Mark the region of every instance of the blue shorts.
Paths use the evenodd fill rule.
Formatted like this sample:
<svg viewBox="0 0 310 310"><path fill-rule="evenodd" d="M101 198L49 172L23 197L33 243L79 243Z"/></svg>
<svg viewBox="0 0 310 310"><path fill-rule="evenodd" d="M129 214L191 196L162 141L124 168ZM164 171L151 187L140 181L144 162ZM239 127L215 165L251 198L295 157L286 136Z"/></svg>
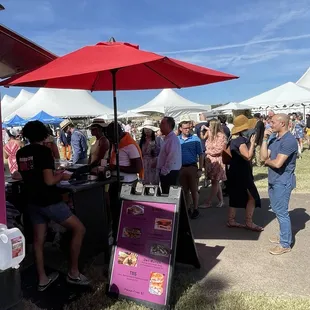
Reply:
<svg viewBox="0 0 310 310"><path fill-rule="evenodd" d="M66 220L73 215L68 205L65 203L61 201L61 202L51 205L45 207L41 207L34 205L28 205L28 211L30 218L31 222L35 225L36 224L43 224L47 223L51 220L59 224L60 224Z"/></svg>

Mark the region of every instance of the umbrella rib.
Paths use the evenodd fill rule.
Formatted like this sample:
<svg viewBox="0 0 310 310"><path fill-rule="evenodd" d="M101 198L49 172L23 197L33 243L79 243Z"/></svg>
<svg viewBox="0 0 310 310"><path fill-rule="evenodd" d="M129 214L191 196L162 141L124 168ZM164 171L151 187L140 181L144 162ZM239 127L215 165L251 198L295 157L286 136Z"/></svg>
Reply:
<svg viewBox="0 0 310 310"><path fill-rule="evenodd" d="M180 86L176 84L172 81L164 76L160 73L154 69L152 68L148 65L144 63L144 67L145 66L152 71L161 77L174 85L175 85L175 87L180 89L181 88Z"/></svg>
<svg viewBox="0 0 310 310"><path fill-rule="evenodd" d="M91 91L92 93L95 89L96 84L100 76L101 71L100 70L97 74L91 87Z"/></svg>

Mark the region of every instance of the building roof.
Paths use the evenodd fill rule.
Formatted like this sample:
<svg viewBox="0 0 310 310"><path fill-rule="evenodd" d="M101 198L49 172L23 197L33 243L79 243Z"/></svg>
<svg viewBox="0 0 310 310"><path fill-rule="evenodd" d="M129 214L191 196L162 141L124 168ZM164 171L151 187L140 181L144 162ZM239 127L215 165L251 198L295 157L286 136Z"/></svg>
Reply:
<svg viewBox="0 0 310 310"><path fill-rule="evenodd" d="M4 79L13 75L17 73L20 73L37 68L57 58L57 56L46 50L35 43L27 39L19 34L0 24L0 53L1 57L0 60L0 78Z"/></svg>

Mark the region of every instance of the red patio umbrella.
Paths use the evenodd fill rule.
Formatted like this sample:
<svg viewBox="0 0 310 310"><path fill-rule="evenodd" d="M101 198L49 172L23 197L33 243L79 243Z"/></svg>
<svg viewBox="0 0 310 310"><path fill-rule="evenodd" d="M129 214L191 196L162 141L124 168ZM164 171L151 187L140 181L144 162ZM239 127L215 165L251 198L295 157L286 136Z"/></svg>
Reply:
<svg viewBox="0 0 310 310"><path fill-rule="evenodd" d="M81 89L93 91L102 91L113 90L114 108L114 116L116 136L115 148L116 154L117 166L119 166L118 155L118 134L116 129L117 121L117 107L116 90L137 90L171 88L179 88L203 85L238 78L237 76L232 75L188 63L156 54L151 52L140 50L138 45L127 43L117 42L112 38L110 42L100 43L93 46L87 46L66 55L58 58L45 65L26 74L8 79L1 83L0 85L7 86L39 87L73 89ZM117 171L118 178L119 180L119 171Z"/></svg>

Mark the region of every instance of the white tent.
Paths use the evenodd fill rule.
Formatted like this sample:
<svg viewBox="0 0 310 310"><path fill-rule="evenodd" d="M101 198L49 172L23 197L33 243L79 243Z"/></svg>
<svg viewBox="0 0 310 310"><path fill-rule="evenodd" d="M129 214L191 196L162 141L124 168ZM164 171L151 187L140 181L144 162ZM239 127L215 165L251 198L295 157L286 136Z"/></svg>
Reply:
<svg viewBox="0 0 310 310"><path fill-rule="evenodd" d="M4 95L4 96L1 101L1 111L3 112L6 107L13 102L15 98L8 95Z"/></svg>
<svg viewBox="0 0 310 310"><path fill-rule="evenodd" d="M299 86L303 87L308 88L310 89L310 66L308 69L296 83Z"/></svg>
<svg viewBox="0 0 310 310"><path fill-rule="evenodd" d="M254 108L273 108L273 107L297 104L310 104L310 90L303 87L299 86L292 82L289 82L256 96L241 102L239 104L252 106Z"/></svg>
<svg viewBox="0 0 310 310"><path fill-rule="evenodd" d="M123 113L119 114L118 119L127 118L125 119L132 118L138 118L147 117L147 115L135 112L128 110L130 111L128 111L125 113Z"/></svg>
<svg viewBox="0 0 310 310"><path fill-rule="evenodd" d="M28 103L12 113L17 114L23 118L28 118L32 117L43 110L45 112L55 117L59 117L64 118L69 117L73 118L82 117L93 117L104 114L113 114L113 109L107 107L95 100L86 90L82 90L58 89L41 88L38 91Z"/></svg>
<svg viewBox="0 0 310 310"><path fill-rule="evenodd" d="M236 102L230 102L230 103L220 106L216 108L212 109L212 111L230 111L241 110L245 110L252 109L253 107L248 105L244 105Z"/></svg>
<svg viewBox="0 0 310 310"><path fill-rule="evenodd" d="M167 116L171 116L176 117L182 114L187 114L195 112L200 112L209 110L209 106L198 104L184 98L171 89L164 89L153 99L147 103L136 109L131 110L134 112L142 113L147 112L154 112L161 113Z"/></svg>
<svg viewBox="0 0 310 310"><path fill-rule="evenodd" d="M18 95L10 104L5 107L4 108L2 112L2 119L4 120L8 120L12 118L12 117L16 115L15 111L24 106L34 95L34 94L23 89L22 89Z"/></svg>

